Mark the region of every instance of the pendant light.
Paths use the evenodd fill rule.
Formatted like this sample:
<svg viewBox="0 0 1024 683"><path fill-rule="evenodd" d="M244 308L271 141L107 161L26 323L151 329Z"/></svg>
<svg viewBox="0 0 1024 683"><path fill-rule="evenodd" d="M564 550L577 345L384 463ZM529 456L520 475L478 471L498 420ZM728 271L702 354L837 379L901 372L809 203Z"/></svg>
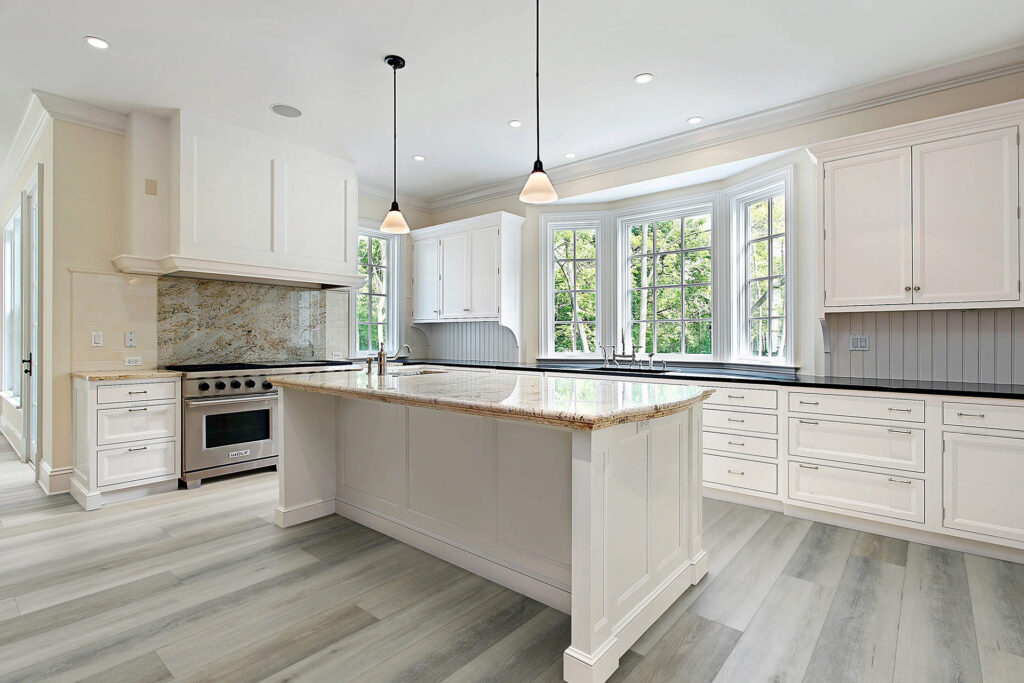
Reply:
<svg viewBox="0 0 1024 683"><path fill-rule="evenodd" d="M557 194L548 176L544 170L540 155L540 123L539 118L540 114L539 95L539 42L540 38L539 17L540 0L536 0L536 124L537 128L536 135L537 157L534 164L533 170L528 177L520 196L520 200L526 203L535 204L549 203L558 199Z"/></svg>
<svg viewBox="0 0 1024 683"><path fill-rule="evenodd" d="M405 67L406 63L402 57L395 55L388 55L384 60L393 70L393 202L380 227L381 232L400 234L409 234L410 229L401 212L397 200L397 70Z"/></svg>

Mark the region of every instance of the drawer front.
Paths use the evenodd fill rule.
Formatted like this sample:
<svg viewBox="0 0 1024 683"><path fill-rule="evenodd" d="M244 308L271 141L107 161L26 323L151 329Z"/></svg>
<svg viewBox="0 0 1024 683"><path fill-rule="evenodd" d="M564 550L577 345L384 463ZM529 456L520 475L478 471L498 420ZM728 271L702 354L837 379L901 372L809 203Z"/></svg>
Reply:
<svg viewBox="0 0 1024 683"><path fill-rule="evenodd" d="M176 474L176 452L174 440L161 443L101 450L97 452L97 486L105 486L141 480L166 475Z"/></svg>
<svg viewBox="0 0 1024 683"><path fill-rule="evenodd" d="M704 469L703 477L705 482L725 485L775 494L778 490L777 483L777 466L773 463L759 462L706 453L703 457Z"/></svg>
<svg viewBox="0 0 1024 683"><path fill-rule="evenodd" d="M909 428L881 425L873 425L801 418L789 418L789 454L796 456L919 472L923 472L925 468L924 451L925 433L923 428Z"/></svg>
<svg viewBox="0 0 1024 683"><path fill-rule="evenodd" d="M174 437L177 431L176 409L173 402L164 404L122 408L101 409L97 410L97 445L101 445Z"/></svg>
<svg viewBox="0 0 1024 683"><path fill-rule="evenodd" d="M924 401L913 399L892 399L880 397L849 396L843 395L800 393L790 393L789 408L791 412L845 416L866 418L920 422L924 422Z"/></svg>
<svg viewBox="0 0 1024 683"><path fill-rule="evenodd" d="M704 402L709 405L719 405L763 409L777 409L778 405L777 398L777 391L766 389L754 389L722 387L715 389L713 395Z"/></svg>
<svg viewBox="0 0 1024 683"><path fill-rule="evenodd" d="M743 455L749 455L773 458L777 458L777 440L766 438L706 431L703 434L703 449Z"/></svg>
<svg viewBox="0 0 1024 683"><path fill-rule="evenodd" d="M769 415L711 409L703 410L705 428L710 427L718 429L724 429L750 431L772 434L777 434L777 415Z"/></svg>
<svg viewBox="0 0 1024 683"><path fill-rule="evenodd" d="M919 479L867 472L830 466L802 463L791 461L789 465L789 495L791 499L862 513L922 523L924 522L924 481Z"/></svg>
<svg viewBox="0 0 1024 683"><path fill-rule="evenodd" d="M178 395L178 383L173 382L161 382L113 385L102 385L97 388L97 403L102 404L160 400L172 400Z"/></svg>
<svg viewBox="0 0 1024 683"><path fill-rule="evenodd" d="M950 402L943 402L943 424L953 426L981 427L1019 431L1024 431L1024 406L975 404Z"/></svg>

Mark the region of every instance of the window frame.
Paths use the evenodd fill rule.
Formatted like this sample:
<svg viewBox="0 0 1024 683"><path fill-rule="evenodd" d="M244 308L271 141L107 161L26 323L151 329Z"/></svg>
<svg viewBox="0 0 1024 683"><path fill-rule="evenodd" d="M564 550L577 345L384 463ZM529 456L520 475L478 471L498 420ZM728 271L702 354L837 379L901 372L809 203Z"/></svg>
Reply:
<svg viewBox="0 0 1024 683"><path fill-rule="evenodd" d="M381 232L375 222L360 220L357 229L357 245L356 252L358 260L358 236L383 239L386 246L386 275L387 291L384 295L385 299L386 331L387 340L384 351L394 355L402 342L404 328L400 320L401 308L400 302L404 303L401 274L405 272L404 249L400 248L399 234ZM362 350L358 349L358 332L360 324L357 318L357 299L360 292L356 287L348 290L349 308L349 358L362 359L376 354L378 349Z"/></svg>
<svg viewBox="0 0 1024 683"><path fill-rule="evenodd" d="M22 266L21 242L24 207L19 203L10 213L2 228L2 251L0 251L0 270L2 270L2 317L2 375L0 393L13 399L19 399L21 392L22 299L23 295L21 278Z"/></svg>
<svg viewBox="0 0 1024 683"><path fill-rule="evenodd" d="M794 273L796 224L794 194L794 167L790 165L777 171L731 187L727 190L732 242L730 272L732 281L731 292L731 326L733 331L730 357L735 363L788 367L793 367L795 354L794 338L796 330L794 316L794 295L796 291ZM769 199L780 194L784 195L785 209L784 285L785 295L785 309L783 319L786 332L783 353L777 357L754 356L748 347L749 333L749 323L746 298L748 285L747 266L746 207L761 200Z"/></svg>
<svg viewBox="0 0 1024 683"><path fill-rule="evenodd" d="M576 359L589 359L602 358L601 346L605 343L607 313L605 309L606 302L603 288L605 251L604 247L607 219L606 212L581 212L560 214L544 214L540 215L541 262L540 287L539 358ZM595 349L591 352L555 352L554 333L555 328L554 313L554 301L555 297L553 268L554 262L553 234L556 230L595 230L595 272L596 318Z"/></svg>

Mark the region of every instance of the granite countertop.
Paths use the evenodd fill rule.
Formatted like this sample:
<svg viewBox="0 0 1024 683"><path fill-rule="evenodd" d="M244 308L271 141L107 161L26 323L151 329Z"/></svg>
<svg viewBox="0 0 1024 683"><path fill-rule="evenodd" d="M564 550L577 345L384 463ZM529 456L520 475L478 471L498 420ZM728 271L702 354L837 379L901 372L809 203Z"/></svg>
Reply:
<svg viewBox="0 0 1024 683"><path fill-rule="evenodd" d="M88 381L103 381L149 379L164 379L181 377L181 372L158 369L148 369L132 370L127 369L123 370L103 371L71 371L72 377L84 379Z"/></svg>
<svg viewBox="0 0 1024 683"><path fill-rule="evenodd" d="M584 373L596 376L611 376L640 381L646 378L663 378L696 381L729 382L783 386L791 388L828 388L852 390L963 396L993 398L1009 398L1024 399L1024 384L981 383L944 381L856 378L788 373L770 369L762 370L755 368L698 368L687 366L669 365L669 372L616 372L601 368L599 363L576 363L553 361L523 362L483 361L466 361L446 359L402 359L407 364L428 364L451 367L505 369L523 372L540 372L551 371Z"/></svg>
<svg viewBox="0 0 1024 683"><path fill-rule="evenodd" d="M413 371L399 369L382 378L362 372L300 374L270 377L271 381L278 387L422 407L444 409L470 414L513 419L581 430L596 430L614 425L651 419L681 412L709 397L712 392L696 385L684 384L660 384L597 376L593 378L547 377L537 373L487 374L461 371L454 369L417 374L407 374Z"/></svg>

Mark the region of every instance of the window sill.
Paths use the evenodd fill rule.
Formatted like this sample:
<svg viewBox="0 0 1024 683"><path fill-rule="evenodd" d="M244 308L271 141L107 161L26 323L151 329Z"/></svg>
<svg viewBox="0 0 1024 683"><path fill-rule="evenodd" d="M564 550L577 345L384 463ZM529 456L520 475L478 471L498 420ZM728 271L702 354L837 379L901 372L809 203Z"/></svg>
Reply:
<svg viewBox="0 0 1024 683"><path fill-rule="evenodd" d="M13 392L5 391L0 393L0 398L6 403L10 405L14 408L20 410L21 406L21 401L20 396L14 396Z"/></svg>

